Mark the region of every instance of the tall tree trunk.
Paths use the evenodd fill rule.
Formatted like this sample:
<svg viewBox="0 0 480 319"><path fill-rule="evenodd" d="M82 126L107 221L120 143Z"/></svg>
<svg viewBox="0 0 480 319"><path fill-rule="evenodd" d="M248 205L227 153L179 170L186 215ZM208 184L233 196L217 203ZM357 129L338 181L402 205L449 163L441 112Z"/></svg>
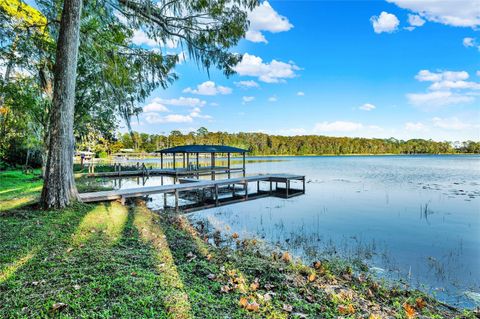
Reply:
<svg viewBox="0 0 480 319"><path fill-rule="evenodd" d="M54 90L53 103L50 115L49 136L49 145L45 179L41 199L41 203L44 208L62 208L79 198L75 184L73 172L74 139L73 130L75 99L75 87L79 40L79 35L82 0L65 0L60 25L59 37L57 43L56 60L54 74Z"/></svg>

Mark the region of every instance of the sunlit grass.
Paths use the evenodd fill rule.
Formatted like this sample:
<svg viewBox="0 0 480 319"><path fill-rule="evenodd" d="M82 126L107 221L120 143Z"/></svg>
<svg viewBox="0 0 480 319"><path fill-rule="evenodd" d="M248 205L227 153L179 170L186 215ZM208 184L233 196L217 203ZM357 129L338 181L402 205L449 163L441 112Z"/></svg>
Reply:
<svg viewBox="0 0 480 319"><path fill-rule="evenodd" d="M100 236L104 237L108 244L115 244L120 238L128 217L128 209L124 206L116 202L103 204L98 205L85 215L72 237L73 244L78 245L86 242L95 236Z"/></svg>
<svg viewBox="0 0 480 319"><path fill-rule="evenodd" d="M0 271L0 284L7 280L8 279L18 270L33 258L36 254L38 250L37 247L29 252L24 256L18 259Z"/></svg>
<svg viewBox="0 0 480 319"><path fill-rule="evenodd" d="M150 244L154 250L154 255L158 262L157 266L157 270L159 274L159 280L166 293L165 297L163 301L170 318L186 319L190 318L194 318L191 312L191 306L187 295L184 289L184 284L178 273L170 248L163 230L155 218L154 214L143 205L140 205L134 209L134 223L143 241Z"/></svg>

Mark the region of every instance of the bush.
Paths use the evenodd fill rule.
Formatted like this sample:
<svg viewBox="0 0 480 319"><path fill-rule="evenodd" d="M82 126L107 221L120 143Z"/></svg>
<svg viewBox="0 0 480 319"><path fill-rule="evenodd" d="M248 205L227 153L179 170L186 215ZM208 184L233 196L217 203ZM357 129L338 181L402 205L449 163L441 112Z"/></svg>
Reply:
<svg viewBox="0 0 480 319"><path fill-rule="evenodd" d="M97 153L97 157L100 158L107 158L108 156L107 152L105 151L101 151Z"/></svg>
<svg viewBox="0 0 480 319"><path fill-rule="evenodd" d="M1 160L4 164L0 164L0 167L7 164L11 166L21 166L25 165L28 151L30 152L29 157L28 166L35 168L40 168L42 165L42 152L43 150L39 147L28 149L23 146L13 146L6 150L5 151L4 156Z"/></svg>

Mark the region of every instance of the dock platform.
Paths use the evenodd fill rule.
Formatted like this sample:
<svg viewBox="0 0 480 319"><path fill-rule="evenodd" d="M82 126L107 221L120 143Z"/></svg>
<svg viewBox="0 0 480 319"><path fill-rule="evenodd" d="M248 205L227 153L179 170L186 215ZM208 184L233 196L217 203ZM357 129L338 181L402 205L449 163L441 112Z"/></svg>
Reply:
<svg viewBox="0 0 480 319"><path fill-rule="evenodd" d="M200 209L219 206L235 202L264 197L271 196L286 198L300 195L305 193L305 176L286 174L268 174L266 175L259 175L226 179L212 180L181 179L179 184L151 186L116 190L85 193L80 193L80 199L84 202L96 202L120 200L123 204L129 198L143 197L148 195L157 194L174 194L175 198L175 206L171 207L177 211L180 209L179 202L180 193L199 191L205 193L205 190L209 190L212 196L203 202ZM219 187L223 190L228 190L233 196L226 198L220 198L219 193ZM249 193L248 185L251 183L256 183L256 193ZM291 188L291 181L297 181L302 184L302 188ZM194 210L196 207L185 207L184 211L189 210ZM236 185L243 185L243 191L239 191ZM262 190L262 186L266 183L269 187L265 190Z"/></svg>

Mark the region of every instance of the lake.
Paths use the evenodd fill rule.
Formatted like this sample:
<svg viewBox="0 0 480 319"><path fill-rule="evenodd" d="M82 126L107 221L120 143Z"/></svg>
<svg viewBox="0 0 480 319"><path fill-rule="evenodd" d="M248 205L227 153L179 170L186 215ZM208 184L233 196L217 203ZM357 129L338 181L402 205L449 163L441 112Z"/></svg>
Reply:
<svg viewBox="0 0 480 319"><path fill-rule="evenodd" d="M360 259L368 265L371 272L380 278L400 280L407 286L421 289L452 305L471 308L480 304L480 156L346 156L304 157L263 157L247 158L247 175L263 173L288 173L306 175L306 195L285 199L270 197L197 212L188 215L192 221L204 220L212 229L218 229L227 236L235 232L242 238L258 238L268 244L287 250L306 263L322 258L343 258L351 260ZM138 183L152 185L160 183L160 177L150 177L147 181L135 178L122 180L122 185L108 181L118 187L138 187ZM155 195L149 204L151 208L159 208L163 203L163 195ZM174 181L170 178L164 178L166 184Z"/></svg>

